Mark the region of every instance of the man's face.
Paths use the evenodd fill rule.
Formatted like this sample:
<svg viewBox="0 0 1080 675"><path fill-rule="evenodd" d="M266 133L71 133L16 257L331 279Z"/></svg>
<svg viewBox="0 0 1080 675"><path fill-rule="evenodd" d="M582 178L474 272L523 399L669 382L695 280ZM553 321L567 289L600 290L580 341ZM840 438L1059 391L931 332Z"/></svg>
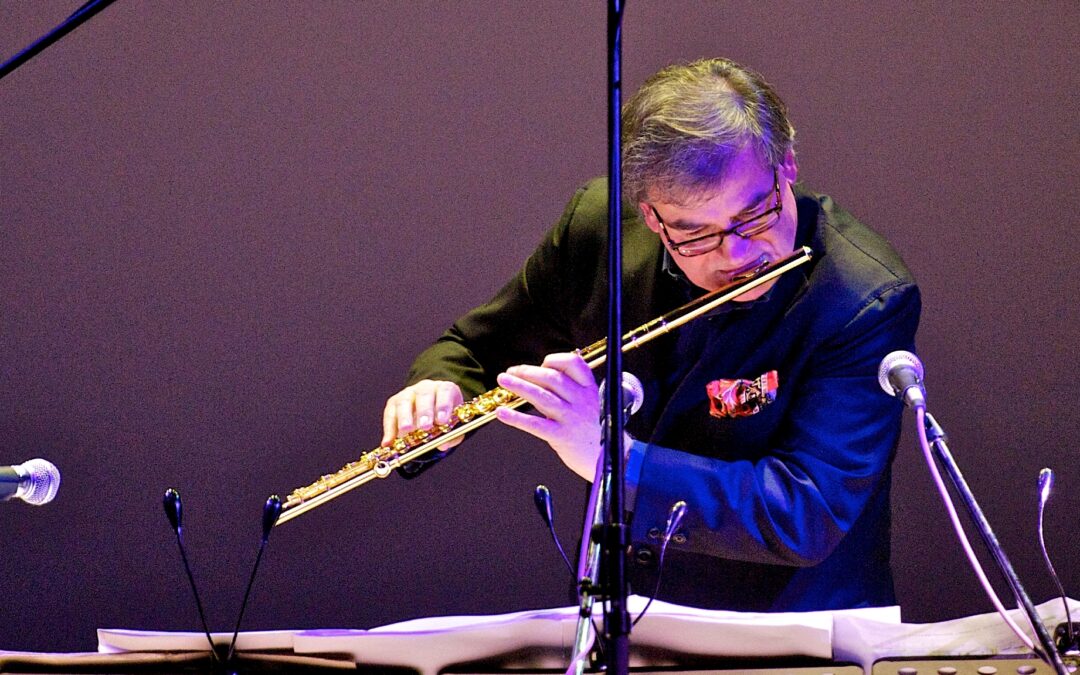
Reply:
<svg viewBox="0 0 1080 675"><path fill-rule="evenodd" d="M797 166L793 154L789 152L774 174L773 167L766 166L752 149L746 148L733 158L721 184L694 198L692 206L683 206L666 200L662 196L648 202L638 203L646 225L659 236L675 262L693 284L708 291L713 291L731 282L733 278L766 262L772 263L791 253L794 248L797 225L796 204L791 188L797 177ZM765 231L745 238L732 233L724 237L722 243L711 251L691 257L683 256L672 246L745 223L778 205L775 188L777 182L779 186L781 211L774 225ZM774 280L738 297L737 301L749 301L764 295L773 284Z"/></svg>

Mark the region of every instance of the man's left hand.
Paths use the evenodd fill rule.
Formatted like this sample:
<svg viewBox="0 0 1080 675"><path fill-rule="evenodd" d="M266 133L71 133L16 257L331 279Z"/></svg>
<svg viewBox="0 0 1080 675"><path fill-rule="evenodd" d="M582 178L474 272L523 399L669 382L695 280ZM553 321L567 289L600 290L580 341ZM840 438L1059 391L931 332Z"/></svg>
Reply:
<svg viewBox="0 0 1080 675"><path fill-rule="evenodd" d="M577 353L556 353L546 357L541 366L520 365L512 367L497 377L499 385L524 399L535 408L539 415L529 414L503 407L497 409L496 416L503 423L533 435L549 444L567 467L588 481L593 481L600 452L601 425L598 387L591 371L583 359Z"/></svg>

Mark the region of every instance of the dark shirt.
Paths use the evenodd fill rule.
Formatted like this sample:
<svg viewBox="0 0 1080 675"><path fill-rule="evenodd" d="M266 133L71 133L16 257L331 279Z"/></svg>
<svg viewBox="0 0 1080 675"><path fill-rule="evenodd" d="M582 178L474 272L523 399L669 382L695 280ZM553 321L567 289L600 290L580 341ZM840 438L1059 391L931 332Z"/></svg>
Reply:
<svg viewBox="0 0 1080 675"><path fill-rule="evenodd" d="M678 538L668 548L659 598L688 605L759 611L794 611L895 604L889 560L889 471L899 436L901 405L878 388L876 371L883 356L896 349L912 350L920 309L919 292L909 272L887 242L823 196L796 187L799 226L795 245L813 249L814 261L782 276L765 297L751 303L732 303L626 355L623 366L644 381L645 404L626 426L635 439L629 466L633 492L631 585L635 593L650 595L655 581L658 541L672 503L682 498L689 507ZM598 179L579 190L523 268L490 302L466 314L414 362L408 382L427 378L457 381L467 399L494 387L496 374L514 364L539 362L546 354L583 347L602 337L606 326L607 181ZM665 268L665 250L629 203L623 208L624 326L630 329L674 309L701 292ZM722 419L710 414L706 385L715 379L755 378L775 369L779 384L775 401L752 416Z"/></svg>

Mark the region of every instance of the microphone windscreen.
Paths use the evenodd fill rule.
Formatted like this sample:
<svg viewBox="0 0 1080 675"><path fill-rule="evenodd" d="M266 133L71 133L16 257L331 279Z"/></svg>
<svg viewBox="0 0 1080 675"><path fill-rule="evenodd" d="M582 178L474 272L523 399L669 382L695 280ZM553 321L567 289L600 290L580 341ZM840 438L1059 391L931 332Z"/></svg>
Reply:
<svg viewBox="0 0 1080 675"><path fill-rule="evenodd" d="M641 381L634 374L627 372L623 372L622 377L625 397L630 399L629 403L630 415L639 411L644 401L644 390Z"/></svg>
<svg viewBox="0 0 1080 675"><path fill-rule="evenodd" d="M1049 497L1053 484L1053 471L1049 468L1043 468L1040 472L1038 479L1038 484L1040 504L1045 504Z"/></svg>
<svg viewBox="0 0 1080 675"><path fill-rule="evenodd" d="M552 501L549 489L545 485L541 484L536 486L534 493L534 503L538 512L541 516L547 526L550 528L553 522Z"/></svg>
<svg viewBox="0 0 1080 675"><path fill-rule="evenodd" d="M27 474L20 488L22 499L27 503L34 505L42 505L52 501L56 496L60 483L60 472L54 464L41 458L35 458L23 463L20 468Z"/></svg>
<svg viewBox="0 0 1080 675"><path fill-rule="evenodd" d="M170 488L165 491L163 498L163 507L172 528L174 532L178 532L181 525L182 504L180 496L177 490Z"/></svg>
<svg viewBox="0 0 1080 675"><path fill-rule="evenodd" d="M878 382L882 389L891 396L895 396L900 393L893 384L891 376L898 368L909 367L914 371L917 381L922 382L924 375L923 366L918 358L910 352L902 350L898 350L890 353L883 358L880 364L878 372Z"/></svg>
<svg viewBox="0 0 1080 675"><path fill-rule="evenodd" d="M622 372L623 394L623 399L624 408L628 410L631 415L636 413L642 406L644 399L644 389L642 383L636 376L629 372ZM599 397L602 402L606 398L606 380L600 384L599 393Z"/></svg>
<svg viewBox="0 0 1080 675"><path fill-rule="evenodd" d="M276 495L271 495L267 500L264 506L262 522L262 537L265 542L268 539L269 533L277 522L280 516L282 508L281 498Z"/></svg>

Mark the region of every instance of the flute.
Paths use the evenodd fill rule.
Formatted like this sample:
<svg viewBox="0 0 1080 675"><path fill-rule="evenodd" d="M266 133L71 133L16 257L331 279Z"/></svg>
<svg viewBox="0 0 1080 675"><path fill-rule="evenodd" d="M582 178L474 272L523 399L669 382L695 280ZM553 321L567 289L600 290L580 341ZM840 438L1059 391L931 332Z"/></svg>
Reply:
<svg viewBox="0 0 1080 675"><path fill-rule="evenodd" d="M277 526L376 478L386 478L397 468L433 451L440 445L469 433L495 419L495 410L500 407L517 408L525 404L524 400L501 387L497 387L456 407L447 423L412 431L364 454L332 474L323 475L312 483L292 491L283 505ZM692 301L625 334L622 339L621 349L624 353L637 348L683 325L811 260L812 251L804 246L774 263L764 265L720 288ZM606 361L607 339L602 339L578 351L589 367L594 370Z"/></svg>

